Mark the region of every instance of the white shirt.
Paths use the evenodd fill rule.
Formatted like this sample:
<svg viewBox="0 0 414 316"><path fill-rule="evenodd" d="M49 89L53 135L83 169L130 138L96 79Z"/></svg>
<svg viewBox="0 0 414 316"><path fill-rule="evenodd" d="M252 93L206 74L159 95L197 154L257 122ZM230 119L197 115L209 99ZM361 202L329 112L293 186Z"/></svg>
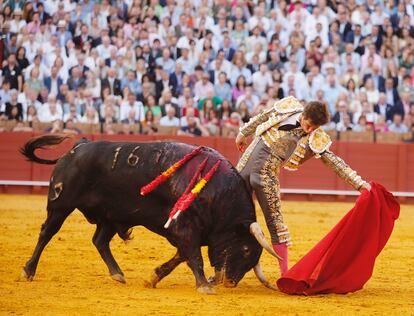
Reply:
<svg viewBox="0 0 414 316"><path fill-rule="evenodd" d="M266 17L261 17L253 16L249 18L248 23L249 30L251 30L259 24L260 21L262 27L266 34L270 28L270 22L268 18Z"/></svg>
<svg viewBox="0 0 414 316"><path fill-rule="evenodd" d="M297 122L299 122L300 117L302 113L301 112L296 114L295 114L289 117L279 124L279 128L280 126L291 125L296 125Z"/></svg>
<svg viewBox="0 0 414 316"><path fill-rule="evenodd" d="M55 113L52 113L50 110L49 104L48 103L44 103L46 104L43 104L39 112L39 121L44 122L52 122L59 119L60 121L62 118L62 109L61 105L57 103L56 105L56 109Z"/></svg>
<svg viewBox="0 0 414 316"><path fill-rule="evenodd" d="M26 21L21 19L20 21L17 21L14 19L10 21L10 29L9 29L11 33L19 33L24 26L26 25Z"/></svg>
<svg viewBox="0 0 414 316"><path fill-rule="evenodd" d="M160 120L160 125L163 126L179 126L180 122L180 120L176 117L175 116L171 118L167 116L163 116Z"/></svg>
<svg viewBox="0 0 414 316"><path fill-rule="evenodd" d="M110 58L110 51L116 46L110 45L107 46L109 47L106 47L102 44L101 44L96 47L96 48L98 52L100 57L104 59L106 59Z"/></svg>
<svg viewBox="0 0 414 316"><path fill-rule="evenodd" d="M142 121L145 119L145 113L143 104L139 101L135 101L133 105L132 106L128 103L130 102L125 102L121 103L120 110L120 121L121 121L128 118L130 110L134 110L136 114L135 116L135 120Z"/></svg>
<svg viewBox="0 0 414 316"><path fill-rule="evenodd" d="M269 86L273 84L271 73L267 72L263 74L259 71L253 74L252 78L253 86L255 90L256 94L260 95L265 93L266 91L267 86Z"/></svg>

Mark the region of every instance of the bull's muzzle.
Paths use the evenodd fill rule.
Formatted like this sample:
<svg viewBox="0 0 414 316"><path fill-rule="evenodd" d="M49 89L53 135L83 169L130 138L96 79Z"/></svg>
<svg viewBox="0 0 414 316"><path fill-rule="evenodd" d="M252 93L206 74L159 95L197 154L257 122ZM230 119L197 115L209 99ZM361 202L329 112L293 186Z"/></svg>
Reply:
<svg viewBox="0 0 414 316"><path fill-rule="evenodd" d="M224 287L231 288L233 288L237 286L237 282L233 280L225 278L224 277L223 283Z"/></svg>

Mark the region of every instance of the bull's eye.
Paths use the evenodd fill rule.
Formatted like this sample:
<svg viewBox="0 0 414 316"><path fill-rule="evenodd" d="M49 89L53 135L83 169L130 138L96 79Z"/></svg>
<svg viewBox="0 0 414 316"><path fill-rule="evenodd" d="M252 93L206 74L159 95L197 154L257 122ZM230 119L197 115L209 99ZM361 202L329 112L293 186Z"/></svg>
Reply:
<svg viewBox="0 0 414 316"><path fill-rule="evenodd" d="M242 248L243 252L243 256L246 257L248 257L249 256L251 252L248 246L244 245Z"/></svg>

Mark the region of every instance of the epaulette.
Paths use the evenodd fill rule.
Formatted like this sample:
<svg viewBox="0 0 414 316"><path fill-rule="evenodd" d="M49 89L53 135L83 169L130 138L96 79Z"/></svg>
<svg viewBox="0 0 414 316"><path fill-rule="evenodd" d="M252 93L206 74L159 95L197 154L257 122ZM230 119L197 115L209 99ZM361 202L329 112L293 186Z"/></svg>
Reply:
<svg viewBox="0 0 414 316"><path fill-rule="evenodd" d="M274 106L275 111L276 111L281 114L289 113L303 110L303 107L301 103L295 98L291 96L286 98L285 98L275 103Z"/></svg>
<svg viewBox="0 0 414 316"><path fill-rule="evenodd" d="M328 150L330 146L332 143L330 136L320 127L310 133L309 141L309 145L312 151L316 154L316 158L319 158L319 155Z"/></svg>

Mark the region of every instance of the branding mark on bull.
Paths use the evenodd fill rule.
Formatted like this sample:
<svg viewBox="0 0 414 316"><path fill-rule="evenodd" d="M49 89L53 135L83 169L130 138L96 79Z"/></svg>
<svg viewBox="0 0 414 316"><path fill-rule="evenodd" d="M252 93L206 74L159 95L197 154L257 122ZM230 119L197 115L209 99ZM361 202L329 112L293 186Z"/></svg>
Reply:
<svg viewBox="0 0 414 316"><path fill-rule="evenodd" d="M130 154L127 159L127 163L131 166L133 167L136 166L139 160L139 158L136 154L135 156L135 151L139 149L140 147L141 146L136 146L132 151Z"/></svg>
<svg viewBox="0 0 414 316"><path fill-rule="evenodd" d="M115 153L111 169L113 170L114 169L118 159L119 153L122 147L118 147L115 149Z"/></svg>

